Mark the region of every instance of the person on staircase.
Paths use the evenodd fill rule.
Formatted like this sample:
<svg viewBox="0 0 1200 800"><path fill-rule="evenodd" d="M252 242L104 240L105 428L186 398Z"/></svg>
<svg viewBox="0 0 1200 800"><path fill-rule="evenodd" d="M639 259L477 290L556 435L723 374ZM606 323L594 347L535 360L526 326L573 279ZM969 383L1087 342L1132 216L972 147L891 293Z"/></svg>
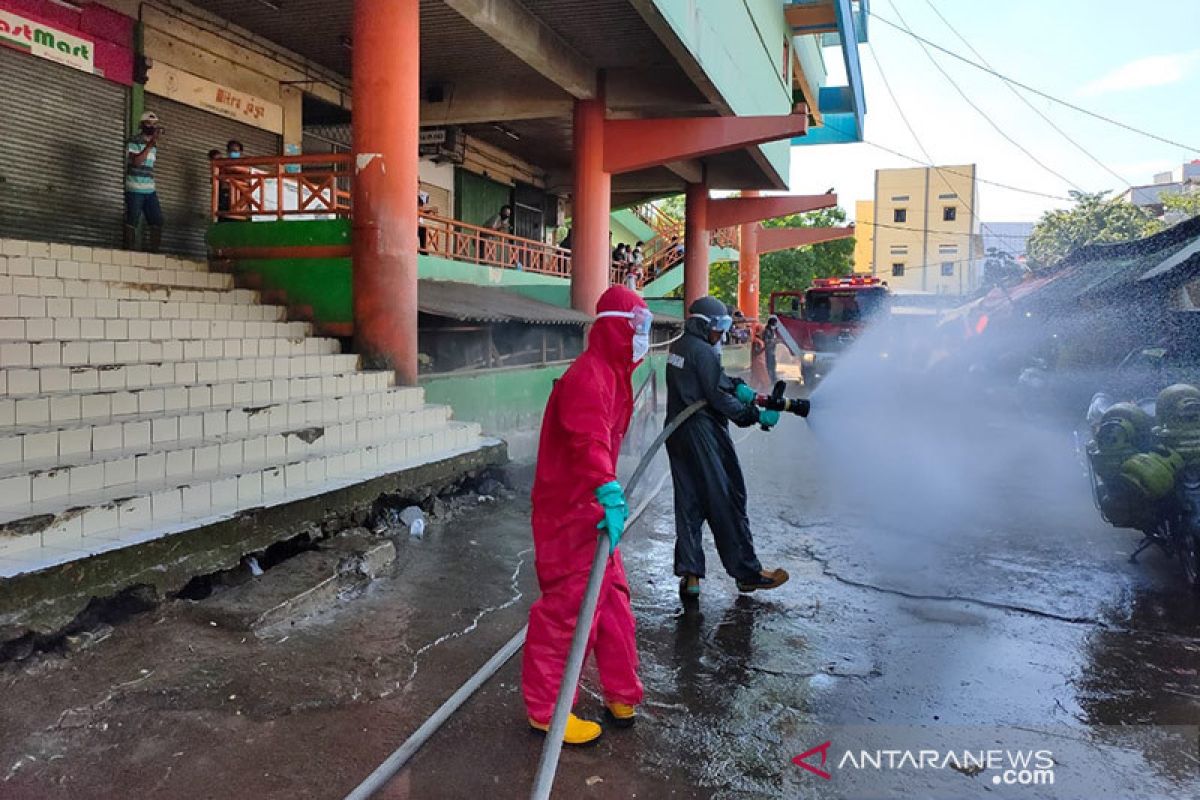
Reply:
<svg viewBox="0 0 1200 800"><path fill-rule="evenodd" d="M144 217L147 227L147 237L146 250L155 254L160 250L164 220L154 180L154 169L157 153L157 143L162 131L157 115L152 112L145 112L139 119L139 133L128 141L126 149L127 157L125 191L126 210L123 237L124 250L135 249L138 224Z"/></svg>

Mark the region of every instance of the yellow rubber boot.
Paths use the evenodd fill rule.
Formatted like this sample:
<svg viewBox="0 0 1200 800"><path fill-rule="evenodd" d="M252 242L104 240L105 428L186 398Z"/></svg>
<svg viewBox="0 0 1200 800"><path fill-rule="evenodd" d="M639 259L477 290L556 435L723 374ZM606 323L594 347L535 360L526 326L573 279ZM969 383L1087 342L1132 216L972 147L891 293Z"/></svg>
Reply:
<svg viewBox="0 0 1200 800"><path fill-rule="evenodd" d="M595 742L602 736L603 730L599 724L591 721L581 719L572 713L568 718L563 740L564 744L577 746L591 744ZM543 724L529 718L529 724L533 729L545 733L549 731L549 723Z"/></svg>
<svg viewBox="0 0 1200 800"><path fill-rule="evenodd" d="M637 718L636 707L618 702L607 702L606 707L609 721L615 726L619 728L628 728L633 726Z"/></svg>

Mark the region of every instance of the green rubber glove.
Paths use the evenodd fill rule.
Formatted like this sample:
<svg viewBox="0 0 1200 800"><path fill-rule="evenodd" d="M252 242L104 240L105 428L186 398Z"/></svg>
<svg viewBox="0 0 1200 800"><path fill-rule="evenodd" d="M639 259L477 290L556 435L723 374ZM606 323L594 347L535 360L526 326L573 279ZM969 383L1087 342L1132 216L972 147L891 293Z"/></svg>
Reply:
<svg viewBox="0 0 1200 800"><path fill-rule="evenodd" d="M781 416L780 411L767 409L760 411L759 422L768 428L772 428L779 423Z"/></svg>
<svg viewBox="0 0 1200 800"><path fill-rule="evenodd" d="M747 404L754 403L757 398L757 393L752 387L745 383L739 383L736 388L735 396L740 401Z"/></svg>
<svg viewBox="0 0 1200 800"><path fill-rule="evenodd" d="M623 489L618 481L614 480L599 487L595 491L595 495L604 510L604 516L597 525L598 529L607 531L611 545L610 552L615 551L623 534L626 522L630 513Z"/></svg>

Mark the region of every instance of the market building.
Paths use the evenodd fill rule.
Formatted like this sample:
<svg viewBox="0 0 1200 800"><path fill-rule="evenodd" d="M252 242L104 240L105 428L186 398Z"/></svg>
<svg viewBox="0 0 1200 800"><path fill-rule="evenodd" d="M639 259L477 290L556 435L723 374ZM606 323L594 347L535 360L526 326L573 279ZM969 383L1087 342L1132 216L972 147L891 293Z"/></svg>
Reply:
<svg viewBox="0 0 1200 800"><path fill-rule="evenodd" d="M3 361L0 575L8 586L0 627L29 625L14 582L50 581L72 562L96 563L103 586L76 585L57 616L123 587L141 552L158 559L168 546L192 553L156 587L165 592L194 570L215 569L282 536L282 524L401 485L435 483L505 457L497 438L533 426L552 382L578 350L599 293L627 277L610 259L609 233L622 228L647 244L648 269L640 288L668 328L688 299L707 291L707 267L715 253L737 250L739 228L828 196L753 199L752 192L785 190L794 146L861 139L865 107L856 50L866 34L866 1L699 3L676 0L291 0L103 1L0 0L0 99L5 105L0 214ZM160 254L121 250L125 143L146 111L164 126L153 174L165 216ZM685 219L665 219L650 201L677 193L688 197ZM242 143L241 159L223 157L230 139ZM639 380L662 366L652 358Z"/></svg>

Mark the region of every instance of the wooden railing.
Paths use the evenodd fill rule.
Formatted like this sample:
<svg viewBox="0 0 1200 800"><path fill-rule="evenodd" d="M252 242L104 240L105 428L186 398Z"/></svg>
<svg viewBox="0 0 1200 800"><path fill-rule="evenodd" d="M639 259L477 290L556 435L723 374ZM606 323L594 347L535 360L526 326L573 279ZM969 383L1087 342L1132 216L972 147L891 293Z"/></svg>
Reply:
<svg viewBox="0 0 1200 800"><path fill-rule="evenodd" d="M294 156L215 159L212 163L212 215L215 220L255 221L312 218L347 217L351 215L351 186L354 160L352 154L323 154ZM423 243L421 253L488 266L566 277L571 273L571 250L431 214L420 214ZM638 214L658 215L657 222L669 233L650 240L641 269L645 284L683 261L671 242L672 235L683 239L683 224L652 204L637 206ZM736 228L712 232L711 243L725 247L736 247ZM609 272L612 284L625 281L626 268L614 266Z"/></svg>
<svg viewBox="0 0 1200 800"><path fill-rule="evenodd" d="M656 237L648 244L641 267L642 277L639 288L659 277L683 262L683 255L675 246L674 242ZM737 227L732 227L710 232L710 245L733 249L738 248ZM622 280L625 272L620 270ZM614 269L614 274L619 270Z"/></svg>
<svg viewBox="0 0 1200 800"><path fill-rule="evenodd" d="M565 277L571 273L571 250L450 219L428 214L421 214L425 243L421 252L454 260Z"/></svg>
<svg viewBox="0 0 1200 800"><path fill-rule="evenodd" d="M647 202L631 207L633 213L655 231L657 236L669 241L672 236L683 237L684 229L683 221L666 212L659 206L652 202Z"/></svg>
<svg viewBox="0 0 1200 800"><path fill-rule="evenodd" d="M353 160L350 153L271 157L250 157L235 159L213 159L212 164L212 215L215 220L247 220L350 216L350 183L353 171Z"/></svg>

